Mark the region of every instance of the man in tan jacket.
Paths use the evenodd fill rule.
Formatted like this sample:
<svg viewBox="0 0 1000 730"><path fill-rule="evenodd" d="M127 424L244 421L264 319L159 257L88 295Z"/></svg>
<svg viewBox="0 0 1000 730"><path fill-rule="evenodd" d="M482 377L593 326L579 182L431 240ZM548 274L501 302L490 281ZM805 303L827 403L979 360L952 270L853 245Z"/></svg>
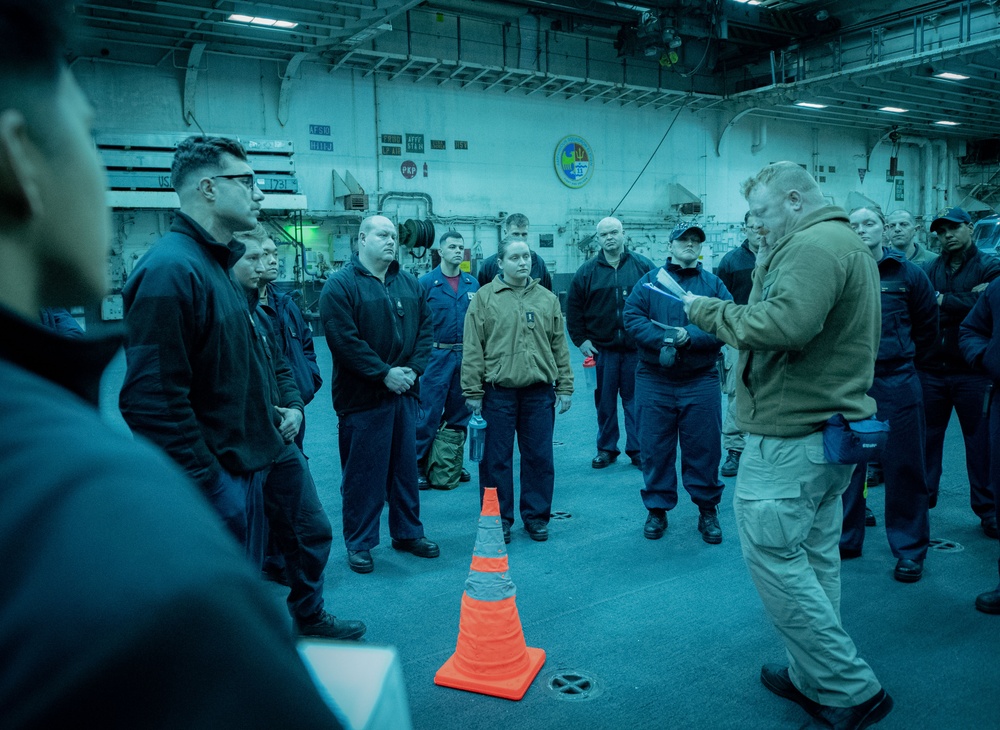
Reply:
<svg viewBox="0 0 1000 730"><path fill-rule="evenodd" d="M769 690L800 705L819 722L838 728L864 728L880 720L892 709L892 701L841 625L839 541L842 517L841 500L854 466L829 463L824 456L822 426L838 412L852 422L875 414L876 404L869 396L880 335L879 277L875 260L849 226L845 211L826 203L814 179L797 164L782 161L768 166L742 186L751 212L767 230L757 258L748 305L687 294L684 303L691 321L740 351L737 374L737 425L749 434L737 477L734 506L744 556L767 613L784 641L790 666L764 665L760 679Z"/></svg>

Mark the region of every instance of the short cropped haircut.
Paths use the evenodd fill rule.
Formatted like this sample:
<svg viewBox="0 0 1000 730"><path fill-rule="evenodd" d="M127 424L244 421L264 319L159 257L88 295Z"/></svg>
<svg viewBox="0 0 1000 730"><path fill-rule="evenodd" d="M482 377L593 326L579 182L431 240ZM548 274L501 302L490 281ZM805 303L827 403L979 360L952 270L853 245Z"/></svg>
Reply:
<svg viewBox="0 0 1000 730"><path fill-rule="evenodd" d="M798 164L793 162L784 161L771 164L765 167L756 175L746 180L742 185L742 194L747 200L757 187L773 188L782 192L797 191L812 202L823 203L822 194L816 181L809 173Z"/></svg>
<svg viewBox="0 0 1000 730"><path fill-rule="evenodd" d="M503 260L505 257L510 244L517 242L528 244L522 239L505 236L498 245L497 258L498 261ZM529 247L529 253L530 251L530 245Z"/></svg>
<svg viewBox="0 0 1000 730"><path fill-rule="evenodd" d="M525 227L529 226L529 220L526 215L519 213L512 213L505 218L502 224L502 228L505 234L509 231L511 227Z"/></svg>
<svg viewBox="0 0 1000 730"><path fill-rule="evenodd" d="M24 85L29 79L55 84L64 66L64 57L70 28L71 4L68 0L4 0L0 5L0 86L5 97L13 84ZM6 106L6 99L2 97L0 106Z"/></svg>
<svg viewBox="0 0 1000 730"><path fill-rule="evenodd" d="M909 219L911 224L915 226L916 224L916 219L912 212L906 209L898 209L890 212L887 216L895 215L900 214L905 214Z"/></svg>
<svg viewBox="0 0 1000 730"><path fill-rule="evenodd" d="M0 5L0 110L18 108L29 122L29 129L47 129L53 122L52 106L61 75L66 67L64 57L69 36L72 29L72 6L68 0L1 0ZM51 151L47 135L33 135L36 142L44 149Z"/></svg>
<svg viewBox="0 0 1000 730"><path fill-rule="evenodd" d="M246 231L237 232L233 234L233 239L245 245L254 245L262 247L271 237L264 226L259 221L254 228Z"/></svg>
<svg viewBox="0 0 1000 730"><path fill-rule="evenodd" d="M439 237L438 245L440 246L444 245L447 240L454 238L459 239L464 241L463 236L458 232L452 229L447 231Z"/></svg>
<svg viewBox="0 0 1000 730"><path fill-rule="evenodd" d="M242 161L247 161L247 155L243 146L237 141L229 138L205 136L191 136L179 143L175 151L171 172L171 183L175 191L178 191L192 174L207 167L218 169L223 168L223 159L225 155L230 155Z"/></svg>

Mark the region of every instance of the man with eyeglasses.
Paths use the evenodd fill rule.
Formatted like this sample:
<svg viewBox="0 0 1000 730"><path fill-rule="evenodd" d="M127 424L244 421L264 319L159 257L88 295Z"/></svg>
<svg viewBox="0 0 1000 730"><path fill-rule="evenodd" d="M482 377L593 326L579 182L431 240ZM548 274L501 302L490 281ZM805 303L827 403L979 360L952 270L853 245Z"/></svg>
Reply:
<svg viewBox="0 0 1000 730"><path fill-rule="evenodd" d="M255 227L264 196L255 183L244 148L237 141L219 137L191 137L178 144L172 166L172 184L182 203L169 232L140 260L124 286L127 370L118 405L131 430L161 446L194 480L259 570L262 561L265 503L263 485L271 468L287 453L302 416L300 408L279 409L268 401L269 376L259 355L256 329L244 294L230 278L229 271L243 253L243 246L230 247L234 232ZM366 630L362 622L339 620L322 610L322 593L310 605L288 602L300 634L354 640Z"/></svg>
<svg viewBox="0 0 1000 730"><path fill-rule="evenodd" d="M379 544L379 522L384 504L389 503L389 530L393 549L424 558L437 558L440 548L426 539L420 518L416 457L416 427L419 397L419 379L427 365L433 340L432 316L419 281L396 262L397 228L387 217L375 215L361 221L356 253L348 264L327 280L320 297L320 315L333 362L331 385L334 408L339 418L339 446L342 470L343 530L350 569L357 573L371 573L375 567L370 551Z"/></svg>

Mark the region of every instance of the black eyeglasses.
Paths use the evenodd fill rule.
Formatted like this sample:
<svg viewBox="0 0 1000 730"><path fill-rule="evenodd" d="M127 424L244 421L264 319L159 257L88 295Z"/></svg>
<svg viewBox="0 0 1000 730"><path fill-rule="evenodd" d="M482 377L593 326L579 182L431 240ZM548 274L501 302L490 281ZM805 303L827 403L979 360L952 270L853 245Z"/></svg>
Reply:
<svg viewBox="0 0 1000 730"><path fill-rule="evenodd" d="M248 190L252 191L255 186L255 176L251 173L244 173L242 174L233 174L212 176L212 179L222 178L238 182Z"/></svg>

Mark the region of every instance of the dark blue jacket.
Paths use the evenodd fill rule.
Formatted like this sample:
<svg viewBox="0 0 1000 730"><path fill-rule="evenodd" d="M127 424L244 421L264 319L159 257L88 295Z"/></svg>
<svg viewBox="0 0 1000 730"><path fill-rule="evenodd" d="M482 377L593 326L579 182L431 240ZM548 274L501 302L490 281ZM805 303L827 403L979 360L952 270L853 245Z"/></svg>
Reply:
<svg viewBox="0 0 1000 730"><path fill-rule="evenodd" d="M752 287L752 273L756 265L756 256L749 246L749 241L745 240L740 246L728 252L721 260L714 272L722 281L731 294L734 302L743 305L747 304Z"/></svg>
<svg viewBox="0 0 1000 730"><path fill-rule="evenodd" d="M658 268L646 273L633 289L626 303L624 314L625 327L637 344L640 360L639 367L673 381L685 381L716 373L716 364L723 342L690 322L680 301L652 291L643 284L656 282ZM664 268L687 292L731 301L732 297L719 278L703 269L700 263L694 268L682 268L668 261ZM659 358L666 332L652 321L675 328L680 326L686 330L690 338L686 344L677 349L675 364L669 368L661 367Z"/></svg>
<svg viewBox="0 0 1000 730"><path fill-rule="evenodd" d="M887 247L883 249L883 257L878 263L881 288L881 312L882 330L875 368L875 376L882 376L910 368L915 358L919 360L925 358L936 342L938 334L938 307L930 281L920 267L906 260L902 252Z"/></svg>
<svg viewBox="0 0 1000 730"><path fill-rule="evenodd" d="M963 358L959 348L959 330L961 323L971 310L980 297L980 293L972 291L975 286L991 281L1000 275L1000 260L979 251L973 243L962 255L962 263L954 273L949 269L947 257L943 255L924 265L924 270L936 291L944 296L940 306L939 335L937 342L925 358L921 358L917 363L918 369L943 374L972 372L972 368Z"/></svg>
<svg viewBox="0 0 1000 730"><path fill-rule="evenodd" d="M418 280L393 260L386 273L384 283L365 268L355 254L352 260L327 280L320 297L321 319L333 359L332 396L335 410L339 416L374 408L395 396L383 383L391 367L410 367L419 377L425 370L433 340L433 328L431 314ZM419 398L419 380L403 395Z"/></svg>
<svg viewBox="0 0 1000 730"><path fill-rule="evenodd" d="M420 277L419 282L425 293L425 297L432 315L433 327L433 339L435 343L452 344L459 344L463 343L464 320L470 303L480 285L471 274L460 271L457 294L438 267Z"/></svg>
<svg viewBox="0 0 1000 730"><path fill-rule="evenodd" d="M185 214L178 212L170 230L138 263L124 286L127 370L119 401L121 412L131 429L158 444L196 481L205 486L214 484L222 469L237 475L257 471L270 464L285 446L277 427L281 420L268 399L269 376L262 361L246 296L229 277L229 269L242 253L212 239L208 232Z"/></svg>
<svg viewBox="0 0 1000 730"><path fill-rule="evenodd" d="M80 725L173 729L181 726L335 728L340 726L318 694L293 644L286 613L279 610L218 516L172 461L142 438L133 439L106 424L96 409L101 373L121 347L121 333L74 339L61 337L0 307L0 432L0 563L7 566L2 589L0 717L5 728L54 728ZM67 590L73 595L71 617L66 613ZM213 691L206 691L205 677L212 676Z"/></svg>
<svg viewBox="0 0 1000 730"><path fill-rule="evenodd" d="M318 365L314 345L312 331L290 293L280 293L272 282L266 286L268 304L260 307L268 316L284 357L290 368L304 405L310 403L322 385L322 379Z"/></svg>
<svg viewBox="0 0 1000 730"><path fill-rule="evenodd" d="M566 303L566 321L570 338L578 348L587 340L599 350L605 349L616 351L633 351L637 348L632 338L626 331L623 318L625 303L636 283L647 273L657 267L654 263L642 255L625 250L617 268L608 265L603 249L579 267L572 281Z"/></svg>
<svg viewBox="0 0 1000 730"><path fill-rule="evenodd" d="M1000 283L994 282L989 285L960 326L960 334L959 343L962 355L976 372L985 372L995 382L1000 383Z"/></svg>

